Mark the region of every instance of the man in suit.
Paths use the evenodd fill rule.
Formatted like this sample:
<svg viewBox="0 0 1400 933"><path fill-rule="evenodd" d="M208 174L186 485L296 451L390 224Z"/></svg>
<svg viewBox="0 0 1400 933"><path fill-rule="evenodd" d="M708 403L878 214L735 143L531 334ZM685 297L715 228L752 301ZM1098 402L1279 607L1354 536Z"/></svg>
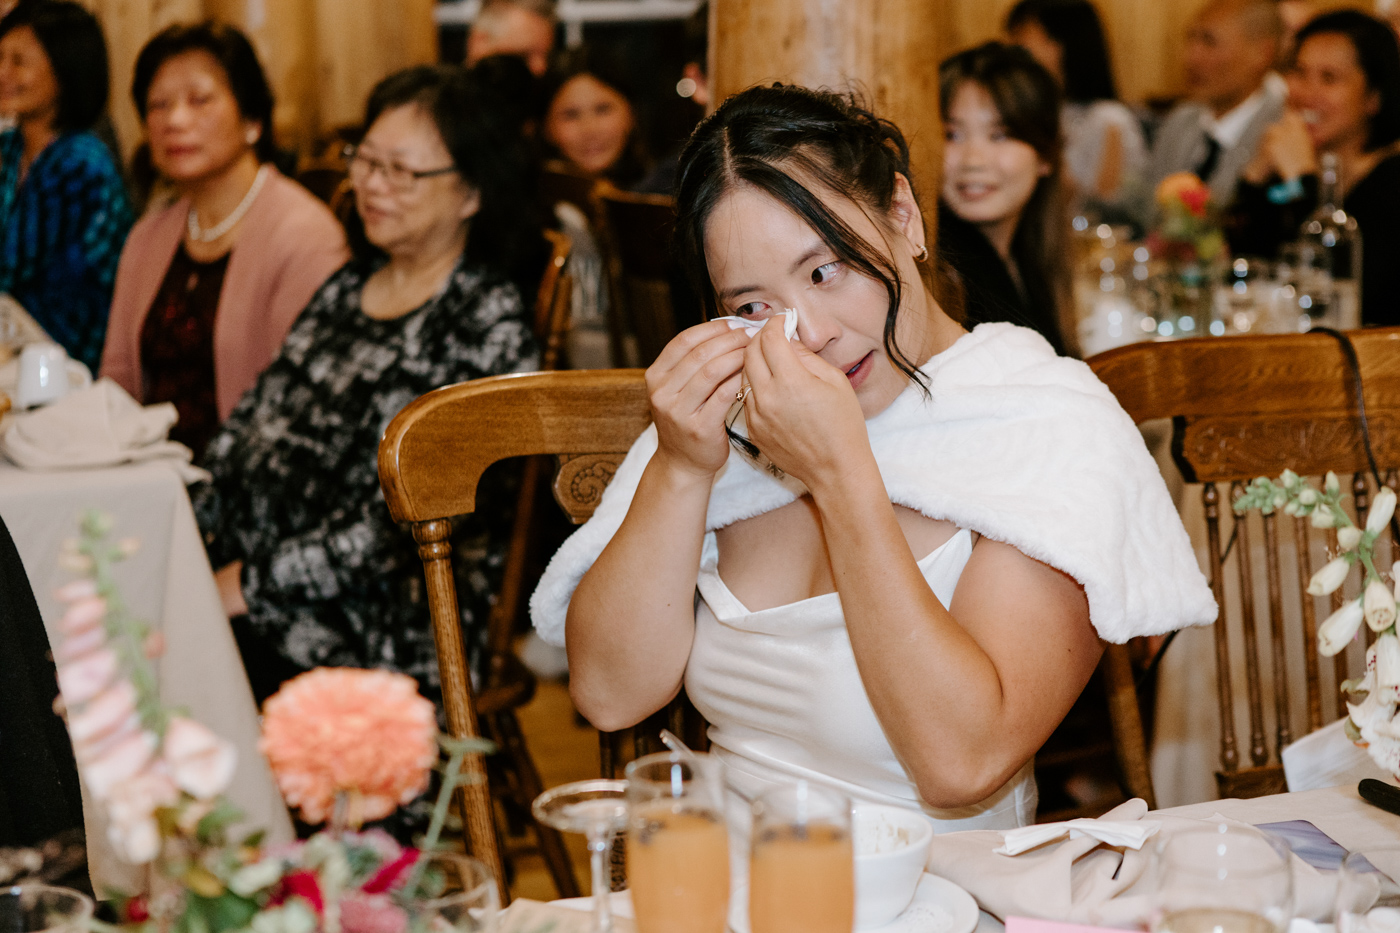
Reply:
<svg viewBox="0 0 1400 933"><path fill-rule="evenodd" d="M1185 51L1186 81L1190 98L1172 110L1158 129L1147 173L1149 199L1162 178L1175 172L1192 171L1208 183L1215 202L1223 207L1233 199L1236 184L1245 165L1250 161L1266 129L1284 114L1287 87L1273 69L1284 29L1274 0L1209 0L1188 28Z"/></svg>

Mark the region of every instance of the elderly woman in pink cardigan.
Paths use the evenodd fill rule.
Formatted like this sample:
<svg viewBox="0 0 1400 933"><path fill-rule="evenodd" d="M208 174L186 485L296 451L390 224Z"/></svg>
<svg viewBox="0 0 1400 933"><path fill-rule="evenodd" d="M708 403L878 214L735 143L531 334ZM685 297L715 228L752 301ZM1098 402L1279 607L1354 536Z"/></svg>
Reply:
<svg viewBox="0 0 1400 933"><path fill-rule="evenodd" d="M136 62L133 95L147 131L154 166L183 196L173 204L147 214L133 229L120 259L101 370L143 403L172 402L180 415L171 437L189 445L197 456L278 351L291 325L319 287L349 256L342 227L322 203L270 165L272 95L250 42L237 30L221 25L172 26L148 42Z"/></svg>

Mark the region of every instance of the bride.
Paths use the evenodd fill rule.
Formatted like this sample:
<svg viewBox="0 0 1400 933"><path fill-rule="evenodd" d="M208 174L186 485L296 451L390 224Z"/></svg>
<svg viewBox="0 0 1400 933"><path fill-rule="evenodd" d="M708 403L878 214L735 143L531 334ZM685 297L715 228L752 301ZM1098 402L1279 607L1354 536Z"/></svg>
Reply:
<svg viewBox="0 0 1400 933"><path fill-rule="evenodd" d="M1039 334L1008 324L984 324L969 333L940 307L919 277L930 250L901 132L846 97L794 87L753 88L730 99L694 131L678 173L677 249L714 319L677 335L645 375L655 424L636 442L592 519L556 555L531 605L542 638L566 642L577 709L602 730L624 729L664 706L685 686L736 789L750 796L777 782L806 778L826 782L856 798L921 810L942 829L1010 828L1034 820L1033 756L1079 695L1096 666L1104 643L1212 621L1217 611L1159 475L1131 421L1083 363L1058 357Z"/></svg>

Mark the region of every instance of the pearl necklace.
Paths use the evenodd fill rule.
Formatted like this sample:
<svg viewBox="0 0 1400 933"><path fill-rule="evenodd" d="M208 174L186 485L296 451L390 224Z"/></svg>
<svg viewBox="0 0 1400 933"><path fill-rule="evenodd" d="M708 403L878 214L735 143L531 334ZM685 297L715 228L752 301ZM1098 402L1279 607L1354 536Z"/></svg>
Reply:
<svg viewBox="0 0 1400 933"><path fill-rule="evenodd" d="M247 193L234 210L220 223L206 230L199 223L196 210L192 205L187 216L187 231L191 240L206 243L216 241L230 231L245 215L260 191L268 175L268 166L263 165L258 171Z"/></svg>

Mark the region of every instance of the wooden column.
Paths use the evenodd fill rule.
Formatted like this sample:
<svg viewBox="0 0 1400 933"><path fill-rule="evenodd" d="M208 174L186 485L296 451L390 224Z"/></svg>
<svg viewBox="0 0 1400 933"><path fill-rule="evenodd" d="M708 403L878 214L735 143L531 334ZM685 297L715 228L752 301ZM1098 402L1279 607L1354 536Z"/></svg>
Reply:
<svg viewBox="0 0 1400 933"><path fill-rule="evenodd" d="M941 158L941 133L937 98L938 30L943 0L713 0L711 7L711 71L717 101L749 86L778 80L816 87L859 89L878 115L894 121L911 141L914 176L931 222Z"/></svg>
<svg viewBox="0 0 1400 933"><path fill-rule="evenodd" d="M319 127L318 119L320 90L317 85L316 10L312 0L204 0L208 17L235 26L246 33L254 45L276 99L273 120L277 143L283 148L304 151L315 141Z"/></svg>
<svg viewBox="0 0 1400 933"><path fill-rule="evenodd" d="M434 0L314 0L316 31L314 43L318 60L316 81L319 95L319 126L323 133L343 125L360 123L368 93L378 81L394 72L413 65L433 62L437 59L436 30L433 18Z"/></svg>

